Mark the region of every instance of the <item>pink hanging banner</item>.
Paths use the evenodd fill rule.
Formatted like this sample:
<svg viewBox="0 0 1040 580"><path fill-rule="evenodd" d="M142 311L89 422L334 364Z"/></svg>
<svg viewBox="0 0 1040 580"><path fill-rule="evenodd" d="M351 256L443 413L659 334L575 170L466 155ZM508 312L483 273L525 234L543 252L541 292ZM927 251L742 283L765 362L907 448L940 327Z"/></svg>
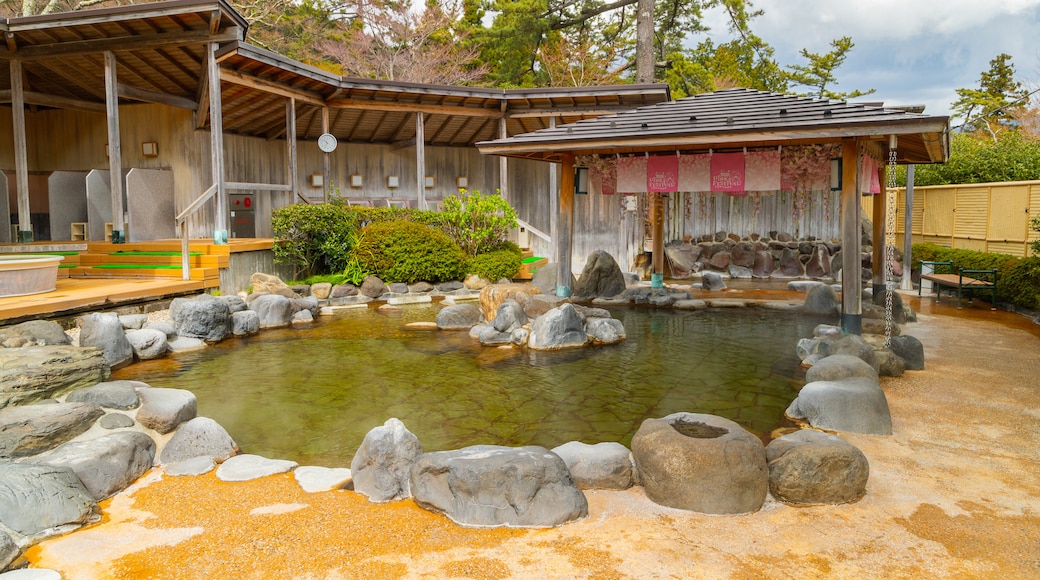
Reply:
<svg viewBox="0 0 1040 580"><path fill-rule="evenodd" d="M678 161L678 157L674 155L668 155L664 156L652 156L647 159L647 192L665 193L678 191L678 174L679 170Z"/></svg>
<svg viewBox="0 0 1040 580"><path fill-rule="evenodd" d="M617 159L617 180L616 191L619 193L645 193L647 184L647 159L644 155L635 157L625 157Z"/></svg>
<svg viewBox="0 0 1040 580"><path fill-rule="evenodd" d="M711 156L707 154L695 154L693 155L682 155L678 157L678 190L684 192L711 192Z"/></svg>
<svg viewBox="0 0 1040 580"><path fill-rule="evenodd" d="M711 154L711 191L745 194L745 161L743 153L728 153L724 154Z"/></svg>
<svg viewBox="0 0 1040 580"><path fill-rule="evenodd" d="M860 163L860 168L859 181L861 193L875 195L881 193L880 181L878 174L878 161L869 155L864 154L861 158Z"/></svg>
<svg viewBox="0 0 1040 580"><path fill-rule="evenodd" d="M765 191L776 191L781 189L780 151L776 150L769 151L757 151L748 153L745 162L745 190L758 192Z"/></svg>
<svg viewBox="0 0 1040 580"><path fill-rule="evenodd" d="M614 160L609 160L602 169L601 174L601 193L604 195L614 195L616 191L617 173L617 168Z"/></svg>

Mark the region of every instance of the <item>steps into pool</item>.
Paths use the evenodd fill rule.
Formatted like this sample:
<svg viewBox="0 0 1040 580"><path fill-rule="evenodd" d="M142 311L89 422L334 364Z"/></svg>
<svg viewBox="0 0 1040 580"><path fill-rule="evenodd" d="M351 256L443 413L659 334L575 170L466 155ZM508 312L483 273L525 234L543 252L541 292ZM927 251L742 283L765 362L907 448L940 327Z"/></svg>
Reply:
<svg viewBox="0 0 1040 580"><path fill-rule="evenodd" d="M115 244L108 242L89 242L86 251L78 253L76 266L68 269L68 276L74 278L125 278L182 279L181 241L175 240L156 241ZM203 282L206 288L219 287L220 269L228 267L230 252L229 245L216 245L206 241L194 241L189 244L189 279Z"/></svg>

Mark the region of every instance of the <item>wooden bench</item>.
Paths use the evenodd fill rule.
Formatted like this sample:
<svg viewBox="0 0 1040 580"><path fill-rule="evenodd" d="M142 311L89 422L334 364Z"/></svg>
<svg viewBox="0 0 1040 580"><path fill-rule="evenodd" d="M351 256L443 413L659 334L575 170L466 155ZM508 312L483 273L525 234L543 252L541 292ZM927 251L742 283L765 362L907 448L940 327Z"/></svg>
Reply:
<svg viewBox="0 0 1040 580"><path fill-rule="evenodd" d="M923 288L923 281L927 280L934 284L937 301L942 289L956 290L959 308L961 308L962 294L967 292L971 304L975 291L987 291L991 293L991 310L995 310L996 294L997 270L974 270L958 269L956 274L952 273L954 269L952 261L921 261L922 271L921 279L922 283L919 287L919 296L921 296ZM925 265L932 265L932 273L925 274Z"/></svg>

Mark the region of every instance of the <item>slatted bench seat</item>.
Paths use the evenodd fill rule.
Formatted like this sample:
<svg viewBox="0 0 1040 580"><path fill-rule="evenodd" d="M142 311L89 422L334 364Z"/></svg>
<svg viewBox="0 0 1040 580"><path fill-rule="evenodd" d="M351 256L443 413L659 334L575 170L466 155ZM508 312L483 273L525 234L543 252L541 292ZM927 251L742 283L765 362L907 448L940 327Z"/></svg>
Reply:
<svg viewBox="0 0 1040 580"><path fill-rule="evenodd" d="M957 269L957 274L953 274L954 268L952 261L921 261L922 269L921 279L922 283L919 289L919 297L922 293L924 280L933 282L937 302L942 289L955 290L958 298L958 308L962 308L962 294L967 292L970 304L976 291L988 291L991 295L990 303L991 310L995 310L996 296L997 270L975 270ZM925 274L925 265L931 265L933 273Z"/></svg>

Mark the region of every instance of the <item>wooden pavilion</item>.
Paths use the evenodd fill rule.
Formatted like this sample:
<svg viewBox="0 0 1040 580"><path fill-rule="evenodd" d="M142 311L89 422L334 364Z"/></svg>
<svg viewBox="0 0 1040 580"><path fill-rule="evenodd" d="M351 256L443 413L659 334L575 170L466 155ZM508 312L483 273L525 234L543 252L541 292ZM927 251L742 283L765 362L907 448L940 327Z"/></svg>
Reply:
<svg viewBox="0 0 1040 580"><path fill-rule="evenodd" d="M878 163L878 182L885 185L889 151L894 151L896 164L944 163L949 157L949 118L944 116L929 116L904 109L767 93L744 89L729 89L646 106L621 113L476 144L482 153L562 164L558 197L559 217L558 294L569 295L567 281L571 279L575 188L575 159L693 154L803 145L841 144L840 183L842 250L843 264L859 264L861 248L860 226L861 158L867 155L884 162ZM862 278L859 267L843 268L842 285L842 324L845 331L859 334L862 326ZM664 272L661 196L656 195L653 210L653 269L658 281ZM882 186L873 203L874 240L884 240L886 190ZM874 244L874 286L884 283L883 244Z"/></svg>

